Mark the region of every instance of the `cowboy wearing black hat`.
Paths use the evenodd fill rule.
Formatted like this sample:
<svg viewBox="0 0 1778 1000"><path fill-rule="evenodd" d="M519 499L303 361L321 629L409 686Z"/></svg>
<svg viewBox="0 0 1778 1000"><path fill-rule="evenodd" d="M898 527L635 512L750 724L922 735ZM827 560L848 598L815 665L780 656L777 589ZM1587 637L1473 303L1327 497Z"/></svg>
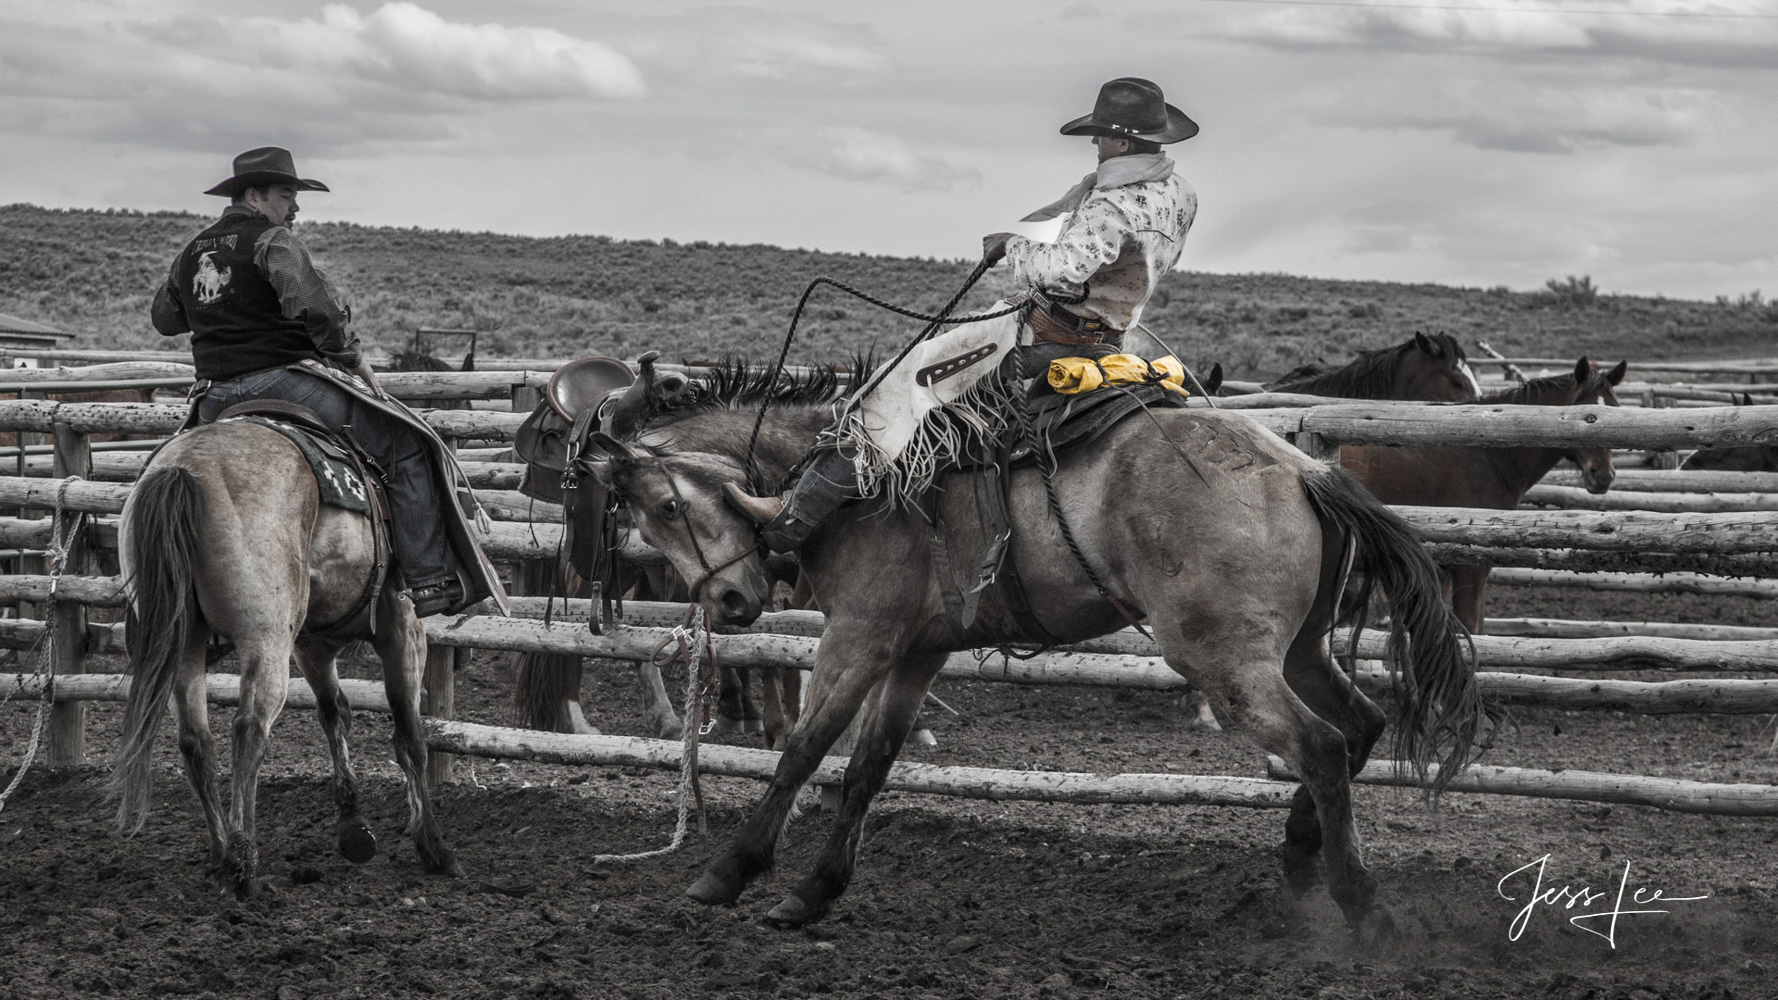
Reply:
<svg viewBox="0 0 1778 1000"><path fill-rule="evenodd" d="M961 325L917 346L902 364L874 385L831 437L833 447L823 450L809 465L779 513L761 530L765 542L776 551L795 550L844 501L888 487L912 501L947 457L940 454L950 436L927 432L937 409L959 411L993 405L971 391L991 371L1026 379L1062 356L1105 356L1120 350L1124 331L1135 324L1160 279L1176 264L1196 212L1197 198L1161 147L1197 135L1198 125L1164 98L1160 87L1147 80L1127 76L1102 85L1093 112L1062 125L1061 134L1093 138L1099 166L1057 201L1025 217L1024 221L1064 220L1056 240L1044 243L1005 232L983 238L985 263L1008 261L1016 283L1031 291L1026 309L1003 320ZM977 425L993 425L994 415L978 413Z"/></svg>
<svg viewBox="0 0 1778 1000"><path fill-rule="evenodd" d="M305 405L337 432L347 433L387 472L393 547L419 616L455 611L478 598L486 588L453 555L442 519L441 491L428 460L424 426L403 419L381 390L350 327L350 310L336 289L313 263L305 246L291 233L299 191L329 191L322 182L301 178L287 149L263 146L235 157L233 175L205 192L232 200L217 222L196 236L176 258L152 305L152 323L163 336L190 332L197 378L195 422L212 423L226 408L248 399L277 398ZM352 372L369 390L356 393L322 366Z"/></svg>

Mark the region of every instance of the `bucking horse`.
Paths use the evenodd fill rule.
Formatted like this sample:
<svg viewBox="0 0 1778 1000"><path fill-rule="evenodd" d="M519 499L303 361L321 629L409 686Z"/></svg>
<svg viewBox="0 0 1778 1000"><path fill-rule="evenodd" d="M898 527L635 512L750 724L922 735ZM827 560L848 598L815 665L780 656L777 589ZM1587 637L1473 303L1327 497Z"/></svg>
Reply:
<svg viewBox="0 0 1778 1000"><path fill-rule="evenodd" d="M918 507L884 498L846 507L802 548L801 560L826 619L802 719L786 739L774 779L733 842L687 891L699 903L730 904L773 866L776 844L799 790L856 713L864 712L833 827L813 869L767 915L778 926L804 925L827 915L851 881L868 805L883 785L927 691L950 653L989 642L1077 642L1127 626L1126 614L1145 619L1169 665L1220 702L1235 725L1301 775L1280 851L1288 883L1299 897L1322 880L1356 932L1386 925L1375 880L1361 858L1349 786L1384 731L1387 717L1335 664L1328 645L1342 591L1354 567L1391 602L1389 658L1395 670L1395 754L1412 763L1433 795L1465 767L1487 720L1465 631L1441 602L1439 574L1412 530L1344 473L1315 462L1239 412L1173 407L1140 412L1105 431L1092 446L1061 453L1047 489L1040 468L1018 467L1010 474L1011 551L1029 608L1013 613L1003 582L987 589L968 628L954 610L968 580L951 567L974 567L984 538L972 472L947 471ZM770 592L755 528L770 508L756 499L782 484L834 418L834 382L817 378L804 393L783 381L695 380L675 395L654 399L623 440L600 433L582 461L628 507L643 538L670 559L716 629L746 626L760 614ZM1035 617L1048 635L1030 635L1019 623Z"/></svg>

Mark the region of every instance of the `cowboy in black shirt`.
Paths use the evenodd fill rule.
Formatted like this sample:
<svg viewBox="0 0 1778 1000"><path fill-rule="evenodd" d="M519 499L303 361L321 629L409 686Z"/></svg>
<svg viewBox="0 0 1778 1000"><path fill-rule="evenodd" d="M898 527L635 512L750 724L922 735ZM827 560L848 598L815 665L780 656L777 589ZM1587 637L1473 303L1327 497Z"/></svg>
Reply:
<svg viewBox="0 0 1778 1000"><path fill-rule="evenodd" d="M234 175L206 192L233 200L217 222L196 237L176 258L151 307L154 326L164 336L190 332L196 372L203 394L198 403L198 423L211 423L228 407L248 399L275 397L307 406L336 432L347 433L387 472L393 547L420 617L461 609L465 593L441 520L441 493L416 430L320 375L292 367L306 361L322 362L354 373L376 397L386 399L349 326L350 310L291 231L298 191L328 191L323 183L298 177L289 151L267 146L241 154L234 162Z"/></svg>

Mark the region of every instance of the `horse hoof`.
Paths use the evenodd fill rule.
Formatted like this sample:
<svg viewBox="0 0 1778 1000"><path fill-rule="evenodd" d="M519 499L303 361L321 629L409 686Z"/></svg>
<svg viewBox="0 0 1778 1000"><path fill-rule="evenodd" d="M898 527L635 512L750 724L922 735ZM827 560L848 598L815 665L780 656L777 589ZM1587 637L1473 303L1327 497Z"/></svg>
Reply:
<svg viewBox="0 0 1778 1000"><path fill-rule="evenodd" d="M338 848L340 855L353 864L364 864L373 859L377 851L377 842L373 833L361 823L343 825L339 831Z"/></svg>
<svg viewBox="0 0 1778 1000"><path fill-rule="evenodd" d="M1222 730L1221 725L1212 717L1208 718L1198 717L1188 721L1187 728L1212 732L1218 732Z"/></svg>
<svg viewBox="0 0 1778 1000"><path fill-rule="evenodd" d="M704 905L732 905L741 895L741 887L722 878L713 872L707 870L686 892L686 896Z"/></svg>
<svg viewBox="0 0 1778 1000"><path fill-rule="evenodd" d="M909 735L907 742L915 745L928 746L937 746L937 740L929 729L923 727L912 730Z"/></svg>
<svg viewBox="0 0 1778 1000"><path fill-rule="evenodd" d="M1362 949L1372 949L1395 946L1402 934L1389 908L1379 904L1371 907L1369 911L1351 922L1354 945Z"/></svg>
<svg viewBox="0 0 1778 1000"><path fill-rule="evenodd" d="M789 895L766 915L766 921L779 928L795 928L804 926L819 919L819 914L815 913L795 895Z"/></svg>

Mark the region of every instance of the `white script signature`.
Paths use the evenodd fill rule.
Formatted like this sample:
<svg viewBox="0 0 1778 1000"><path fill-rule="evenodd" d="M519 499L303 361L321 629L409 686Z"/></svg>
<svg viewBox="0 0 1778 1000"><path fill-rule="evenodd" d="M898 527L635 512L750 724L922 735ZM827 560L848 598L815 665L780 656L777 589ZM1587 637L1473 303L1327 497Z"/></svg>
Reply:
<svg viewBox="0 0 1778 1000"><path fill-rule="evenodd" d="M1552 855L1545 855L1507 874L1497 884L1497 894L1510 901L1517 901L1519 897L1507 893L1507 882L1535 870L1530 899L1509 926L1509 940L1517 942L1527 928L1534 911L1539 904L1573 909L1577 906L1589 910L1609 897L1607 893L1594 891L1590 886L1545 888L1543 882L1546 867ZM1615 949L1618 920L1622 916L1669 913L1666 909L1625 909L1624 905L1631 865L1626 859L1614 903L1610 909L1579 913L1569 918L1569 922L1578 928L1603 938ZM1664 896L1665 890L1639 886L1630 897L1635 906L1652 906L1656 904L1707 899L1709 895L1682 897ZM1588 923L1604 920L1606 929L1602 931Z"/></svg>

